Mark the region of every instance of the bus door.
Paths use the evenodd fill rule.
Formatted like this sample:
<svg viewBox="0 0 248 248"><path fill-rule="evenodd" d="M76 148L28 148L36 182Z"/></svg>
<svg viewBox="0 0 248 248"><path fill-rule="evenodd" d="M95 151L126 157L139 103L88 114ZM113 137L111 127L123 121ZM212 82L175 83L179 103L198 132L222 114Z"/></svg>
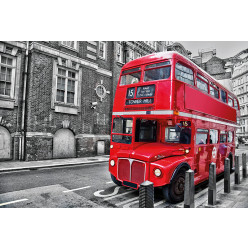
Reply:
<svg viewBox="0 0 248 248"><path fill-rule="evenodd" d="M208 153L208 136L209 130L207 129L197 129L196 132L194 159L196 171L196 175L198 175L200 180L208 177L209 169L208 158L209 160Z"/></svg>

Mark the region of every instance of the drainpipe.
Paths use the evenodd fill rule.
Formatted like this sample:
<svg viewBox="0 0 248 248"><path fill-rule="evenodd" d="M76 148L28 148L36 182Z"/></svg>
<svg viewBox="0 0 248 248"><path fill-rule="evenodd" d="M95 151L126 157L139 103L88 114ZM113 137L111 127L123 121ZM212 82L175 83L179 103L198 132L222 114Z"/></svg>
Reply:
<svg viewBox="0 0 248 248"><path fill-rule="evenodd" d="M26 157L26 151L25 147L26 143L26 129L25 125L26 113L26 105L27 85L28 67L29 46L29 41L27 41L26 44L25 62L24 78L23 85L23 89L22 106L22 110L21 127L21 160L24 161Z"/></svg>

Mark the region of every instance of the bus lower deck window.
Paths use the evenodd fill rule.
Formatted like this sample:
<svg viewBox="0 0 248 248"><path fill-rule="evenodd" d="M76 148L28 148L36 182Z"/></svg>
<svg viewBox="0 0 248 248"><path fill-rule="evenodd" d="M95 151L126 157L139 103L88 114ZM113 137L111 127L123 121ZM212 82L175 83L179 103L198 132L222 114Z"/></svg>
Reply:
<svg viewBox="0 0 248 248"><path fill-rule="evenodd" d="M157 127L157 121L150 120L138 119L136 122L136 129L135 138L135 142L156 142L156 138L157 132L156 133Z"/></svg>
<svg viewBox="0 0 248 248"><path fill-rule="evenodd" d="M175 143L186 144L190 144L191 142L191 128L187 127L181 127L183 126L179 123L174 127L166 127L165 132L165 140L166 142Z"/></svg>

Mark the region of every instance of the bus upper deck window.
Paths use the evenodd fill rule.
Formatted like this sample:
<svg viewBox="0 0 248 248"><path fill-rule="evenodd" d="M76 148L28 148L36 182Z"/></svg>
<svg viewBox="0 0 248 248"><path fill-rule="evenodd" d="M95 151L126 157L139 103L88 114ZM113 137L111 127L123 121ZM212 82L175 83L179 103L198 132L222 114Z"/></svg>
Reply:
<svg viewBox="0 0 248 248"><path fill-rule="evenodd" d="M234 99L234 107L237 111L238 109L238 103L236 99Z"/></svg>
<svg viewBox="0 0 248 248"><path fill-rule="evenodd" d="M233 107L233 99L229 94L228 96L228 105L232 107Z"/></svg>
<svg viewBox="0 0 248 248"><path fill-rule="evenodd" d="M148 65L145 67L144 82L150 81L154 81L158 80L167 79L170 77L171 68L169 60L164 62Z"/></svg>
<svg viewBox="0 0 248 248"><path fill-rule="evenodd" d="M135 68L127 70L122 71L121 79L120 83L121 87L123 85L128 85L132 84L137 83L140 81L141 75L141 68L139 67L137 68Z"/></svg>
<svg viewBox="0 0 248 248"><path fill-rule="evenodd" d="M225 104L227 101L227 93L223 90L221 88L221 99Z"/></svg>
<svg viewBox="0 0 248 248"><path fill-rule="evenodd" d="M175 76L176 74L176 79L177 79L184 82L189 84L194 85L194 81L193 70L192 70L187 67L182 65L183 64L177 63L176 65Z"/></svg>
<svg viewBox="0 0 248 248"><path fill-rule="evenodd" d="M207 93L208 93L208 80L204 77L198 73L197 74L197 87L201 90Z"/></svg>

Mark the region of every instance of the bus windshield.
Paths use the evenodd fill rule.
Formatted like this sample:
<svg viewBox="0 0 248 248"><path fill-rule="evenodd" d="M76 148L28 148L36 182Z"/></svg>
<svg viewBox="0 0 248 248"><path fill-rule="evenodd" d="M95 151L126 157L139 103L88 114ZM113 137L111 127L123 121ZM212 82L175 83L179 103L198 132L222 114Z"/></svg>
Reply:
<svg viewBox="0 0 248 248"><path fill-rule="evenodd" d="M166 126L165 133L165 141L171 143L189 144L191 143L191 128L189 127L183 127L181 123L179 123L175 125L177 126L167 127Z"/></svg>
<svg viewBox="0 0 248 248"><path fill-rule="evenodd" d="M113 142L120 143L131 144L132 140L132 132L133 122L132 118L115 118L113 121L112 140Z"/></svg>
<svg viewBox="0 0 248 248"><path fill-rule="evenodd" d="M120 84L121 85L127 85L134 84L139 82L141 77L141 68L139 67L137 68L126 70L125 69L122 73Z"/></svg>
<svg viewBox="0 0 248 248"><path fill-rule="evenodd" d="M135 142L156 142L157 130L157 121L154 120L138 119L136 121L136 129L135 138Z"/></svg>

